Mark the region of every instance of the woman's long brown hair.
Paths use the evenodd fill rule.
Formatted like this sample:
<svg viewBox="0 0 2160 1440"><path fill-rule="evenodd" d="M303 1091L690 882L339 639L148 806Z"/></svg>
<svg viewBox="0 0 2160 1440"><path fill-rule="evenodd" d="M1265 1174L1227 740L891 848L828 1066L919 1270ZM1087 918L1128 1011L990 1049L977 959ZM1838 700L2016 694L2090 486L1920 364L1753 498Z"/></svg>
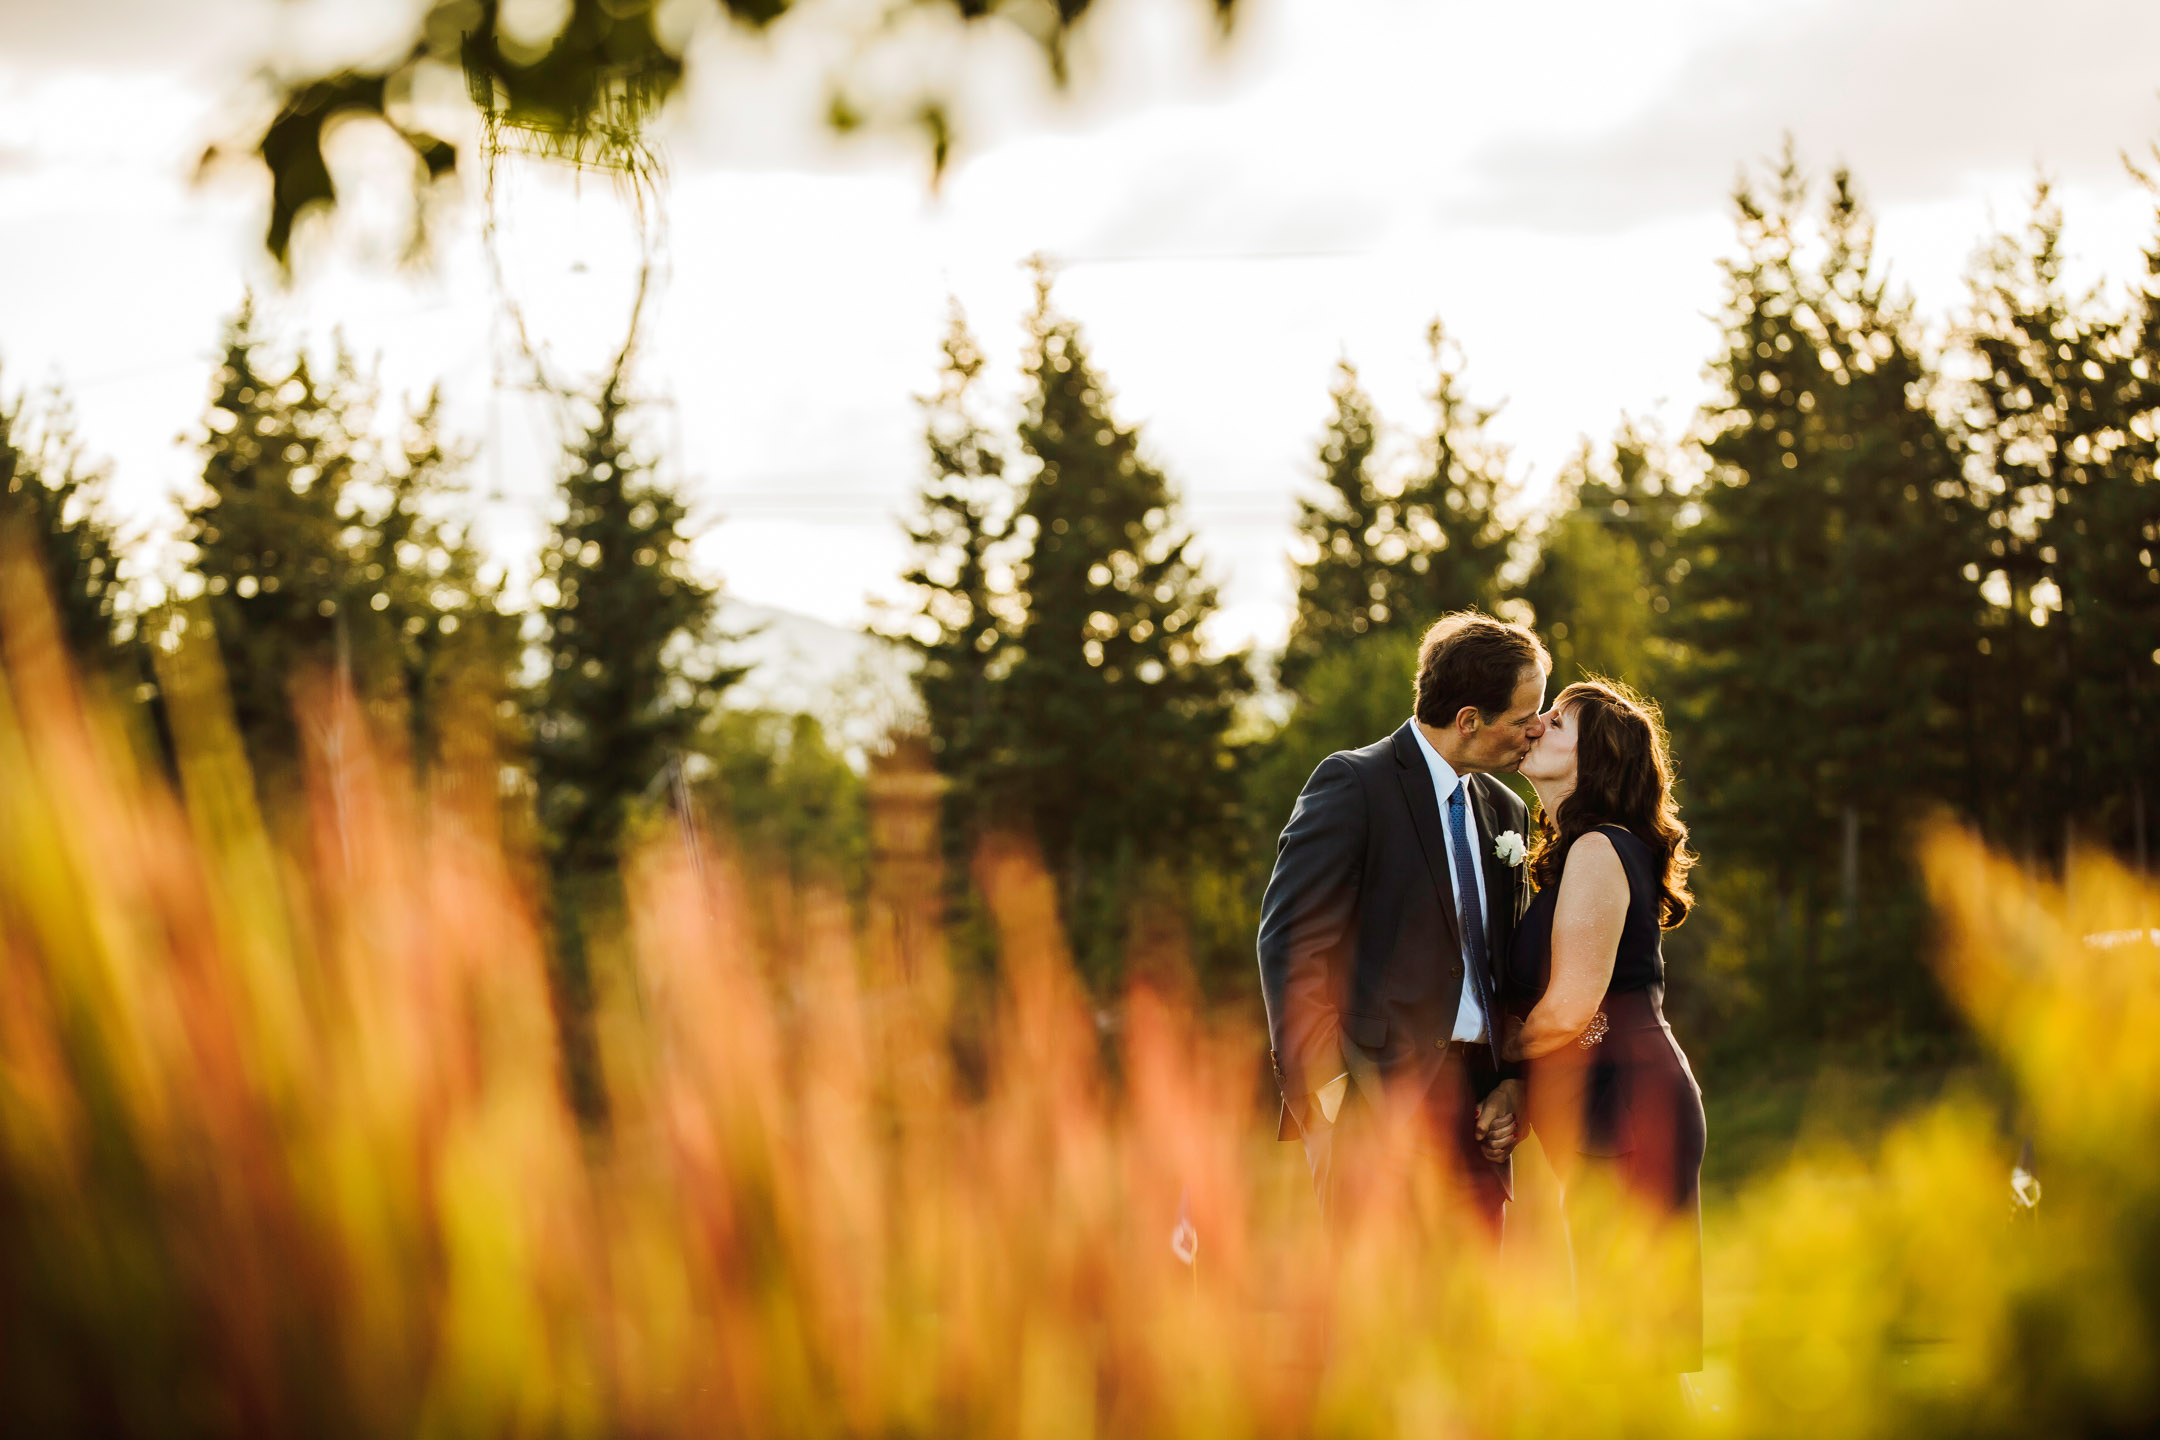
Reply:
<svg viewBox="0 0 2160 1440"><path fill-rule="evenodd" d="M1685 881L1697 858L1687 848L1688 832L1672 794L1673 773L1662 718L1655 704L1620 681L1593 679L1568 685L1555 700L1554 710L1571 710L1576 732L1577 779L1574 790L1558 805L1556 815L1539 810L1537 843L1531 861L1531 877L1541 890L1558 882L1567 852L1576 838L1603 824L1620 825L1660 854L1659 915L1661 928L1672 929L1684 920L1694 901Z"/></svg>

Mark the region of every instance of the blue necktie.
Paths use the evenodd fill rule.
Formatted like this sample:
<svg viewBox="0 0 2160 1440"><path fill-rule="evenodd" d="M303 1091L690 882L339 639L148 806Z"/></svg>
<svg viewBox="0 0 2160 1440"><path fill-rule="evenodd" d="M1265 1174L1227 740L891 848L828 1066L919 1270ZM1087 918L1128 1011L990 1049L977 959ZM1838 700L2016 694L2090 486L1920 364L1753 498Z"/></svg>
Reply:
<svg viewBox="0 0 2160 1440"><path fill-rule="evenodd" d="M1490 1024L1490 1000L1487 985L1487 956L1476 870L1477 852L1468 821L1465 794L1468 782L1465 778L1449 795L1447 810L1463 947L1471 966L1474 990Z"/></svg>

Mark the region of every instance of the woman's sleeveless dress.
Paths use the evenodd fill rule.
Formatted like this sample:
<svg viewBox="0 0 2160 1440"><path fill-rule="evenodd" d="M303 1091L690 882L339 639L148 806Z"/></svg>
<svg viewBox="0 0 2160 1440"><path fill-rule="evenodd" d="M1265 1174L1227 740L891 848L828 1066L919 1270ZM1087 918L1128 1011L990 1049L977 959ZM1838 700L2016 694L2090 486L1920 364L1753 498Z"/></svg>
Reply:
<svg viewBox="0 0 2160 1440"><path fill-rule="evenodd" d="M1699 1174L1707 1137L1699 1085L1662 1012L1665 976L1659 922L1658 851L1620 825L1599 826L1619 855L1628 879L1630 898L1611 981L1601 1007L1604 1035L1589 1047L1574 1044L1527 1064L1528 1116L1564 1186L1582 1167L1576 1156L1601 1157L1636 1203L1656 1208L1672 1221L1671 1243L1693 1252L1680 1258L1688 1273L1676 1282L1681 1292L1657 1307L1671 1328L1671 1349L1682 1372L1701 1368L1701 1313ZM1507 1006L1518 1019L1526 1016L1549 985L1553 923L1559 884L1536 894L1518 929L1509 975ZM1570 1214L1571 1237L1579 1218ZM1579 1249L1587 1237L1572 1236Z"/></svg>

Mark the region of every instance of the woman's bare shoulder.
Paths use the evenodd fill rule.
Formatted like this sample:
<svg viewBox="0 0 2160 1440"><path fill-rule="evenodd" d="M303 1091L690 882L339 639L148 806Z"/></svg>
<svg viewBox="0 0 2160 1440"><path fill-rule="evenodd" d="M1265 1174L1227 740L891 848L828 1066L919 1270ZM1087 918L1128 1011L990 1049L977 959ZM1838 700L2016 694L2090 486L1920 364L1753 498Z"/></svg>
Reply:
<svg viewBox="0 0 2160 1440"><path fill-rule="evenodd" d="M1598 892L1627 888L1626 874L1617 849L1610 837L1599 830L1594 829L1585 832L1570 842L1562 872L1563 885L1573 884L1579 890Z"/></svg>
<svg viewBox="0 0 2160 1440"><path fill-rule="evenodd" d="M1610 836L1601 829L1590 829L1577 836L1569 845L1567 859L1572 864L1579 855L1593 863L1598 858L1609 856L1617 860L1617 850Z"/></svg>

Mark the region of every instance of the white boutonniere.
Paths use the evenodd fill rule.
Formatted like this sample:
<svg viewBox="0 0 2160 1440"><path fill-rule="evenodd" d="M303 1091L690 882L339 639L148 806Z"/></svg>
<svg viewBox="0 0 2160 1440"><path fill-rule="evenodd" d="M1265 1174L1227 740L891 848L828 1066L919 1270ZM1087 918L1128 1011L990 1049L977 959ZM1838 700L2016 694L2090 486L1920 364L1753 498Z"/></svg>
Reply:
<svg viewBox="0 0 2160 1440"><path fill-rule="evenodd" d="M1510 830L1498 836L1494 845L1494 855L1510 868L1520 867L1527 855L1523 838L1517 831Z"/></svg>

